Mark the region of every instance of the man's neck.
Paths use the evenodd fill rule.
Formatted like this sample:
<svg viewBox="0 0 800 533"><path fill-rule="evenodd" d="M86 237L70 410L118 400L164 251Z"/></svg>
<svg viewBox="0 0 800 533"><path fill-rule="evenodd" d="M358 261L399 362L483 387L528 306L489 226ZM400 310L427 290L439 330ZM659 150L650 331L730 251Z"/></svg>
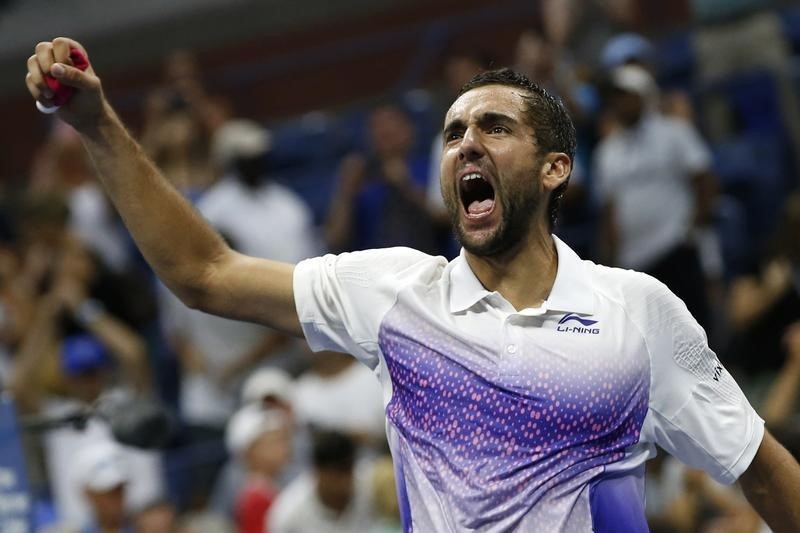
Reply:
<svg viewBox="0 0 800 533"><path fill-rule="evenodd" d="M558 257L553 239L545 230L531 232L523 243L515 249L496 257L485 257L466 252L466 259L472 271L487 290L499 292L517 310L539 307L548 297L555 281L558 263Z"/></svg>

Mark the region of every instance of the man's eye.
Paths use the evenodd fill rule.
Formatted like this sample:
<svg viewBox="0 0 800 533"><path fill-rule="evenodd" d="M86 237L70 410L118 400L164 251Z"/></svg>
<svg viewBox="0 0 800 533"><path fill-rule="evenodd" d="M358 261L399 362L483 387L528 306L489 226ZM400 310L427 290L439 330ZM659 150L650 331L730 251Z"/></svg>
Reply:
<svg viewBox="0 0 800 533"><path fill-rule="evenodd" d="M462 137L462 133L457 131L448 132L445 138L446 142L449 142L453 140L456 140Z"/></svg>
<svg viewBox="0 0 800 533"><path fill-rule="evenodd" d="M495 125L490 128L490 133L495 134L505 133L508 131L507 128L503 127L504 126Z"/></svg>

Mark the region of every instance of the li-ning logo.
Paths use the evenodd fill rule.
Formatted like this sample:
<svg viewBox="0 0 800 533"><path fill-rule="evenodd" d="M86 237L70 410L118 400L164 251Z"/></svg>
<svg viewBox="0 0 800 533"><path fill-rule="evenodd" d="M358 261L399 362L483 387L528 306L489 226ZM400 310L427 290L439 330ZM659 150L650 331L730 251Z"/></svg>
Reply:
<svg viewBox="0 0 800 533"><path fill-rule="evenodd" d="M591 328L599 321L582 318L574 313L568 313L559 320L557 327L557 331L566 332L598 335L600 332L599 328ZM575 322L579 324L574 325L568 324L571 322Z"/></svg>

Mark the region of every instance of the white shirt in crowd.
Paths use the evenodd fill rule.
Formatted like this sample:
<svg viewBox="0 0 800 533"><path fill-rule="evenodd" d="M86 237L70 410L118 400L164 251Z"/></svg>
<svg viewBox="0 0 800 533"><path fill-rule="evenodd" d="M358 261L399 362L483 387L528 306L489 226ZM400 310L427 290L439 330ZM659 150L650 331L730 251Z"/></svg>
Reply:
<svg viewBox="0 0 800 533"><path fill-rule="evenodd" d="M320 501L315 488L316 480L311 472L304 473L294 480L280 493L267 514L265 530L271 533L307 533L314 532L337 533L367 533L373 531L377 523L372 498L371 466L369 462L360 462L356 464L353 479L354 487L353 498L348 507L340 515L328 508Z"/></svg>
<svg viewBox="0 0 800 533"><path fill-rule="evenodd" d="M600 199L604 203L613 203L619 232L618 264L624 268L647 269L663 255L689 238L695 206L692 179L694 175L711 167L711 152L694 127L686 121L664 116L653 111L644 117L636 126L613 133L598 145L594 161L594 171Z"/></svg>
<svg viewBox="0 0 800 533"><path fill-rule="evenodd" d="M346 433L364 433L381 440L385 435L385 418L381 388L373 373L363 365L355 363L333 376L323 376L310 372L301 375L296 381L293 396L294 411L300 423L335 430Z"/></svg>
<svg viewBox="0 0 800 533"><path fill-rule="evenodd" d="M92 510L83 495L82 482L86 475L79 471L82 462L76 460L80 452L101 442L114 442L108 424L94 417L89 419L86 428L81 431L68 427L47 431L44 436L44 450L48 474L60 523L77 529L87 527L93 523ZM135 512L156 501L164 496L164 480L161 473L161 460L157 452L145 451L126 446L120 446L121 452L127 465L130 477L125 486L125 506L128 511ZM48 418L57 418L73 412L83 406L78 401L61 398L50 398L43 406L42 415Z"/></svg>
<svg viewBox="0 0 800 533"><path fill-rule="evenodd" d="M296 194L284 186L270 182L251 190L232 177L226 177L209 189L198 202L197 209L218 230L230 239L237 250L247 255L294 263L317 254L320 249L310 209ZM255 324L231 320L189 309L165 289L161 294L162 319L165 331L171 334L180 334L190 341L204 361L207 373L187 376L181 389L181 411L185 419L191 422L219 426L224 424L235 408L237 400L235 386L223 387L218 380L224 369L253 349L270 333L269 329ZM278 364L285 360L295 360L297 355L293 353L286 357L272 359Z"/></svg>
<svg viewBox="0 0 800 533"><path fill-rule="evenodd" d="M722 483L732 483L748 467L763 437L763 423L709 347L703 331L680 300L658 281L644 274L605 267L583 260L554 236L559 266L552 291L541 307L517 310L498 293L485 290L462 255L451 262L403 247L326 256L301 262L294 271L294 292L300 320L310 347L350 352L375 372L383 387L388 438L394 461L403 523L415 531L587 531L609 527L632 532L647 530L644 512L644 462L654 454L656 444L688 464L705 470Z"/></svg>

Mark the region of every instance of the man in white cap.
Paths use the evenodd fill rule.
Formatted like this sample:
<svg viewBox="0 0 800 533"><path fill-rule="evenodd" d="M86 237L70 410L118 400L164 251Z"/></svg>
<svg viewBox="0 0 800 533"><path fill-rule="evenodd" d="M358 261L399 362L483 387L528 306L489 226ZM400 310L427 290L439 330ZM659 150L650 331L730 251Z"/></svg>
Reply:
<svg viewBox="0 0 800 533"><path fill-rule="evenodd" d="M251 404L243 407L234 415L228 425L226 433L226 442L229 450L244 466L247 472L247 480L237 496L235 511L237 530L241 533L262 533L266 515L279 492L278 476L289 460L291 452L291 423L282 411L275 409L265 409L258 405Z"/></svg>
<svg viewBox="0 0 800 533"><path fill-rule="evenodd" d="M621 127L603 140L597 147L594 164L594 171L603 208L602 245L605 262L626 268L643 271L659 279L681 298L701 325L708 327L710 318L706 293L705 279L695 238L698 230L708 228L712 222L716 181L710 170L712 161L710 150L697 131L686 121L665 116L658 111L658 89L652 76L641 66L629 64L618 67L610 73L606 94L609 107Z"/></svg>
<svg viewBox="0 0 800 533"><path fill-rule="evenodd" d="M76 463L75 471L84 496L91 508L94 518L96 531L104 533L117 533L126 530L127 516L126 517L124 490L130 478L129 466L122 449L112 441L102 439L83 447L75 459Z"/></svg>

